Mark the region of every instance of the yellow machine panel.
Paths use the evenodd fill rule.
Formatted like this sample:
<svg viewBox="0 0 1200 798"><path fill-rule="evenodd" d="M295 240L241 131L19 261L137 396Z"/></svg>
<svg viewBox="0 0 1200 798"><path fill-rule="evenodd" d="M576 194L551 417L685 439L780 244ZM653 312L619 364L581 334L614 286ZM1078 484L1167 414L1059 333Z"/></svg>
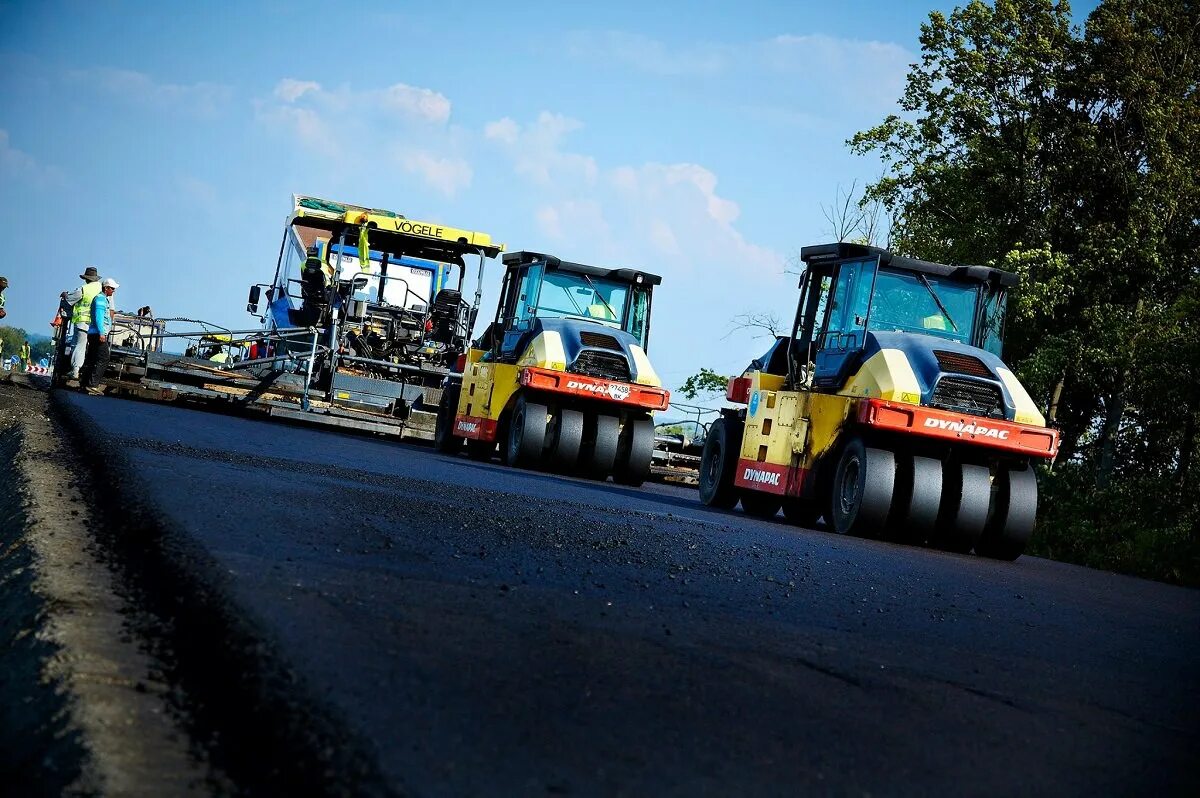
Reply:
<svg viewBox="0 0 1200 798"><path fill-rule="evenodd" d="M482 361L483 350L471 349L469 353L456 413L474 418L498 419L511 397L519 387L518 380L519 367L515 365Z"/></svg>
<svg viewBox="0 0 1200 798"><path fill-rule="evenodd" d="M809 468L815 459L826 453L835 445L850 411L853 397L805 392L759 390L751 395L751 412L747 413L740 458L779 465ZM762 375L771 378L776 375Z"/></svg>
<svg viewBox="0 0 1200 798"><path fill-rule="evenodd" d="M517 362L517 367L536 367L562 371L566 370L566 356L562 341L558 333L553 331L544 331L533 339Z"/></svg>
<svg viewBox="0 0 1200 798"><path fill-rule="evenodd" d="M919 405L921 397L920 387L916 376L905 354L897 349L882 349L866 360L854 376L840 393L850 396L863 396Z"/></svg>

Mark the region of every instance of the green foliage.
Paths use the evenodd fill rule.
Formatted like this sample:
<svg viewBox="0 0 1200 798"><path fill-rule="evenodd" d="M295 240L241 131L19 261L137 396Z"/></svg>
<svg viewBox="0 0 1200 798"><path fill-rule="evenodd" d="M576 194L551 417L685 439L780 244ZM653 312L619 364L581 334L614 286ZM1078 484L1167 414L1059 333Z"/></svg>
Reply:
<svg viewBox="0 0 1200 798"><path fill-rule="evenodd" d="M688 399L693 400L702 397L709 399L724 395L729 378L721 375L710 369L703 367L698 373L688 377L679 389L679 393Z"/></svg>
<svg viewBox="0 0 1200 798"><path fill-rule="evenodd" d="M889 172L866 191L893 216L893 248L943 262L990 263L1018 273L1023 281L1010 300L1006 356L1037 401L1053 409L1063 438L1058 467L1043 480L1044 500L1034 547L1055 556L1180 581L1196 581L1195 552L1200 514L1195 461L1200 393L1200 272L1194 264L1200 245L1200 34L1194 0L1105 0L1090 14L1084 32L1071 27L1068 4L1051 0L976 0L946 16L934 11L921 29L922 56L909 75L898 114L850 139L852 150L879 154Z"/></svg>
<svg viewBox="0 0 1200 798"><path fill-rule="evenodd" d="M36 361L51 354L53 347L53 341L43 336L33 335L20 328L5 326L0 326L0 342L4 359L9 359L14 355L19 354L22 343L27 340L29 341L33 360Z"/></svg>

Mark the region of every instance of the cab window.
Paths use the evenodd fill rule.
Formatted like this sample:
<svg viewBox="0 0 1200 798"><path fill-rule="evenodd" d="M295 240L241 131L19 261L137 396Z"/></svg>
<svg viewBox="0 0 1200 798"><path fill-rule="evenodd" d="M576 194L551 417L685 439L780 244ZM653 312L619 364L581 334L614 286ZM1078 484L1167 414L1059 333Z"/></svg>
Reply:
<svg viewBox="0 0 1200 798"><path fill-rule="evenodd" d="M828 313L823 346L839 348L856 348L863 343L863 332L866 326L875 274L875 260L841 264L828 300Z"/></svg>
<svg viewBox="0 0 1200 798"><path fill-rule="evenodd" d="M643 289L636 289L633 294L630 318L629 332L638 339L643 350L647 349L649 328L648 323L650 312L650 292Z"/></svg>

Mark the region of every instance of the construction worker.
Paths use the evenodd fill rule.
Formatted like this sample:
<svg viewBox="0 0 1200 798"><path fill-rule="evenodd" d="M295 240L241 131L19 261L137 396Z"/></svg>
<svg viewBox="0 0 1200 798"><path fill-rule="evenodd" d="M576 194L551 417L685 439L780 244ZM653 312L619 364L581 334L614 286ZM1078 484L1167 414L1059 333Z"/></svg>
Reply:
<svg viewBox="0 0 1200 798"><path fill-rule="evenodd" d="M93 395L102 395L104 391L100 384L104 378L110 355L109 334L112 329L112 318L109 312L112 302L112 297L119 285L113 278L104 278L101 283L101 289L92 302L88 332L87 353L80 374L81 385L86 392Z"/></svg>
<svg viewBox="0 0 1200 798"><path fill-rule="evenodd" d="M28 340L24 340L19 351L19 358L22 368L27 371L29 370L32 364L31 357L31 349Z"/></svg>
<svg viewBox="0 0 1200 798"><path fill-rule="evenodd" d="M96 266L88 266L80 277L84 282L81 287L68 294L67 299L73 302L71 318L74 332L72 336L73 346L71 357L69 380L79 380L89 344L89 330L92 321L91 312L92 305L96 297L101 294L100 277Z"/></svg>
<svg viewBox="0 0 1200 798"><path fill-rule="evenodd" d="M4 293L8 286L8 281L6 277L0 277L0 319L6 318L5 301Z"/></svg>

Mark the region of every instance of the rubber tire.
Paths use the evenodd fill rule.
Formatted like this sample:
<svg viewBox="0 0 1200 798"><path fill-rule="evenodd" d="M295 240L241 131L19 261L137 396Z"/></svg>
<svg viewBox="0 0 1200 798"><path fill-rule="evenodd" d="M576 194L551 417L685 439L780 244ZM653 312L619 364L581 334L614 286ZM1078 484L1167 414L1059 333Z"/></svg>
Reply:
<svg viewBox="0 0 1200 798"><path fill-rule="evenodd" d="M551 431L548 443L548 461L557 470L573 470L577 464L581 448L584 426L584 415L581 411L568 408L559 408L552 411Z"/></svg>
<svg viewBox="0 0 1200 798"><path fill-rule="evenodd" d="M991 482L989 469L985 466L949 462L943 466L943 492L937 530L931 541L934 546L943 550L960 553L968 553L978 542L987 523L991 498Z"/></svg>
<svg viewBox="0 0 1200 798"><path fill-rule="evenodd" d="M878 537L885 532L891 508L896 474L895 457L891 451L866 446L861 438L855 436L846 442L840 457L833 481L831 499L831 525L837 533L870 538Z"/></svg>
<svg viewBox="0 0 1200 798"><path fill-rule="evenodd" d="M591 424L592 428L591 442L584 454L584 469L590 477L603 481L613 472L620 444L620 426L618 417L605 414L596 414Z"/></svg>
<svg viewBox="0 0 1200 798"><path fill-rule="evenodd" d="M466 449L468 457L473 460L484 462L490 461L496 450L496 445L495 441L489 441L474 439L468 439L466 442Z"/></svg>
<svg viewBox="0 0 1200 798"><path fill-rule="evenodd" d="M741 507L746 514L756 518L765 519L773 519L779 512L783 503L783 497L773 494L760 491L742 489L740 497Z"/></svg>
<svg viewBox="0 0 1200 798"><path fill-rule="evenodd" d="M915 545L922 545L936 534L943 489L943 468L941 462L932 458L916 455L908 457L898 457L896 494L893 500L893 512L889 537L896 542Z"/></svg>
<svg viewBox="0 0 1200 798"><path fill-rule="evenodd" d="M435 424L434 447L437 451L449 454L456 454L462 447L463 439L453 434L453 429L461 387L455 386L444 390L438 409Z"/></svg>
<svg viewBox="0 0 1200 798"><path fill-rule="evenodd" d="M731 509L736 505L740 497L734 482L737 461L741 446L743 431L741 424L730 424L724 416L710 424L701 459L698 490L702 504L720 509Z"/></svg>
<svg viewBox="0 0 1200 798"><path fill-rule="evenodd" d="M505 451L505 462L510 466L521 468L536 468L542 465L546 428L547 406L527 400L523 394L517 399L510 416Z"/></svg>
<svg viewBox="0 0 1200 798"><path fill-rule="evenodd" d="M650 475L655 435L652 418L638 417L627 420L622 429L620 447L613 480L621 484L637 487L641 485Z"/></svg>
<svg viewBox="0 0 1200 798"><path fill-rule="evenodd" d="M785 517L789 523L806 528L814 528L822 514L818 505L811 500L795 498L785 498L782 503L782 509Z"/></svg>
<svg viewBox="0 0 1200 798"><path fill-rule="evenodd" d="M1011 561L1016 559L1023 553L1034 528L1038 498L1038 486L1033 468L1028 466L1023 469L1006 469L996 476L997 489L990 519L975 547L976 553L986 557Z"/></svg>

